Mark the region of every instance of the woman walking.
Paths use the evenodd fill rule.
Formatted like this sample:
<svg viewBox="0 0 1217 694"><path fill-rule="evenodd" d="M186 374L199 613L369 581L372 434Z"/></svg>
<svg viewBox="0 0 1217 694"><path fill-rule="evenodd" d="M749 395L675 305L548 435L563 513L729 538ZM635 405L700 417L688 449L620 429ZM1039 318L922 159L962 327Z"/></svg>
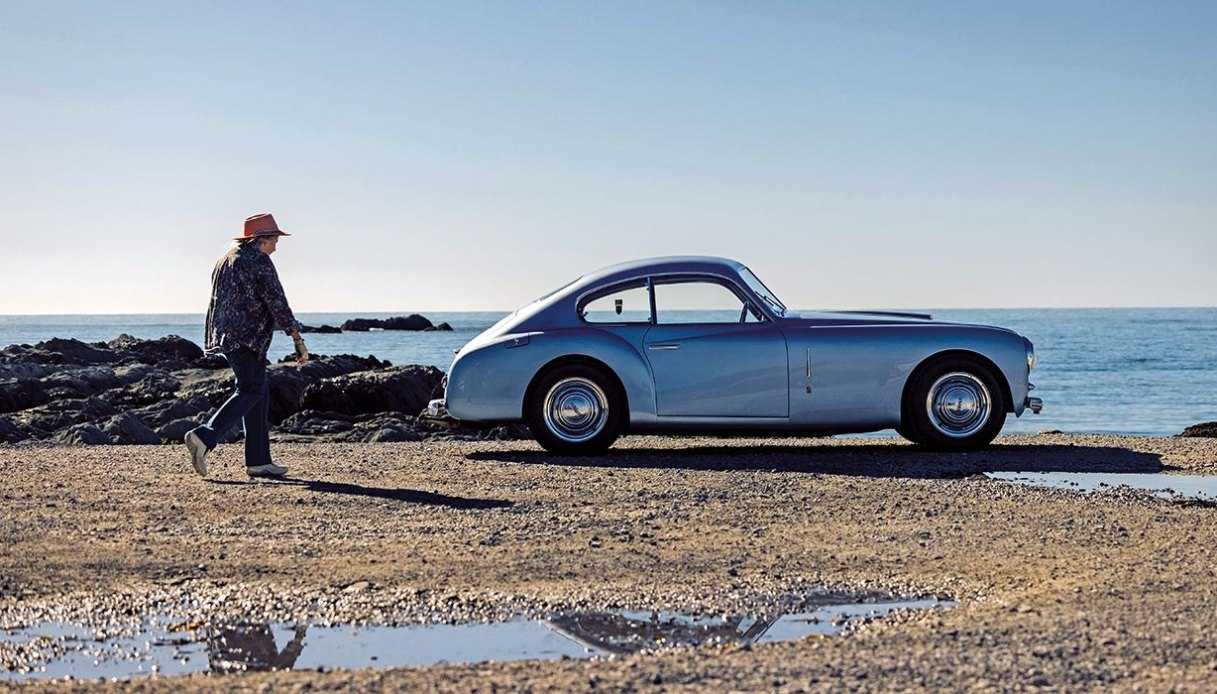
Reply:
<svg viewBox="0 0 1217 694"><path fill-rule="evenodd" d="M205 326L205 351L209 354L222 354L233 370L236 391L213 415L207 423L187 433L184 439L195 471L204 477L207 473L206 456L238 421L243 423L246 471L252 477L282 477L288 469L272 462L269 441L269 398L266 357L275 329L282 329L295 340L298 364L306 363L308 356L299 332L300 327L289 306L270 255L276 250L279 238L288 234L279 229L272 215L267 213L252 216L245 220L243 235L234 239L236 243L217 263L212 274L212 290Z"/></svg>

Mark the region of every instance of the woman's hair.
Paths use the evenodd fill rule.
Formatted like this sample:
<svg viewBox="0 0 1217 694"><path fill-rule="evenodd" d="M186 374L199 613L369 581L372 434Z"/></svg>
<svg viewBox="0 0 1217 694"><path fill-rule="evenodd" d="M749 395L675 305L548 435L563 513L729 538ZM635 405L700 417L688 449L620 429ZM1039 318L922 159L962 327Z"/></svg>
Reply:
<svg viewBox="0 0 1217 694"><path fill-rule="evenodd" d="M256 246L260 245L262 241L268 238L272 238L272 235L259 235L261 236L256 236L238 239L234 240L237 246Z"/></svg>

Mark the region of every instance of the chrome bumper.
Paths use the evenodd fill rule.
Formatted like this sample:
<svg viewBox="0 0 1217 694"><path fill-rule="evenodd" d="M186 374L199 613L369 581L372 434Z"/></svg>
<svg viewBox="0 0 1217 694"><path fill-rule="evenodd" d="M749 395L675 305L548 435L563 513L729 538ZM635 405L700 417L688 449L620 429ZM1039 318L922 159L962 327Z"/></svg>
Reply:
<svg viewBox="0 0 1217 694"><path fill-rule="evenodd" d="M1043 408L1043 402L1041 398L1027 396L1025 403L1025 407L1030 410L1035 414L1040 414Z"/></svg>
<svg viewBox="0 0 1217 694"><path fill-rule="evenodd" d="M444 399L436 399L430 401L425 409L420 414L418 418L430 423L446 426L458 426L460 422L453 417L449 413Z"/></svg>

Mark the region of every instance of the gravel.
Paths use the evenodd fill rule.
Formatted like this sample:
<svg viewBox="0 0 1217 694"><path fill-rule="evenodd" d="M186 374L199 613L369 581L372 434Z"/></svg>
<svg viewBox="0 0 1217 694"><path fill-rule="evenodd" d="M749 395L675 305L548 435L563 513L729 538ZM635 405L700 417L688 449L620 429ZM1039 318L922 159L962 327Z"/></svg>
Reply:
<svg viewBox="0 0 1217 694"><path fill-rule="evenodd" d="M151 613L172 613L187 621L218 619L393 624L488 621L574 609L656 609L722 613L763 612L788 596L826 588L956 600L956 609L902 612L837 637L749 647L726 646L586 661L499 663L390 670L312 671L149 679L118 683L74 681L51 686L69 689L118 688L140 691L359 688L454 691L521 690L1076 690L1217 690L1217 583L1215 507L1160 499L1128 488L1097 495L985 480L983 471L1158 472L1217 476L1217 440L1050 434L1002 437L989 449L969 454L936 454L889 439L745 439L628 437L601 458L559 458L523 441L436 441L372 444L275 444L276 461L293 468L288 482L248 481L239 445L223 446L208 459L213 472L206 481L193 474L181 446L0 446L4 523L0 525L0 627L58 620L118 628ZM15 668L33 658L27 646L0 643L0 666Z"/></svg>

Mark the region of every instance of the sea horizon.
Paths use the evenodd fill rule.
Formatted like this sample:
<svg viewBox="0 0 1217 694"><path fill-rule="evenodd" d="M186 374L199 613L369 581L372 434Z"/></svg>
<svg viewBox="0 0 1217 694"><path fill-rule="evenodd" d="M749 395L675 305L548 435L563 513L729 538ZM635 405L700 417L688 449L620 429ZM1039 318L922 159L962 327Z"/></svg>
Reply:
<svg viewBox="0 0 1217 694"><path fill-rule="evenodd" d="M1183 305L1123 305L1101 306L1093 305L1071 306L1028 306L1006 307L982 306L954 307L918 307L914 306L896 307L841 307L791 308L791 312L840 311L852 312L881 311L916 312L949 311L1076 311L1099 310L1190 310L1217 309L1217 304ZM295 311L296 315L405 315L416 314L425 316L429 313L457 314L462 313L510 313L522 307L518 306L514 308L445 309L353 310ZM144 311L122 312L73 312L29 313L0 313L0 319L12 318L65 317L79 316L100 317L150 316L205 316L206 310L196 311L174 311L162 312Z"/></svg>

